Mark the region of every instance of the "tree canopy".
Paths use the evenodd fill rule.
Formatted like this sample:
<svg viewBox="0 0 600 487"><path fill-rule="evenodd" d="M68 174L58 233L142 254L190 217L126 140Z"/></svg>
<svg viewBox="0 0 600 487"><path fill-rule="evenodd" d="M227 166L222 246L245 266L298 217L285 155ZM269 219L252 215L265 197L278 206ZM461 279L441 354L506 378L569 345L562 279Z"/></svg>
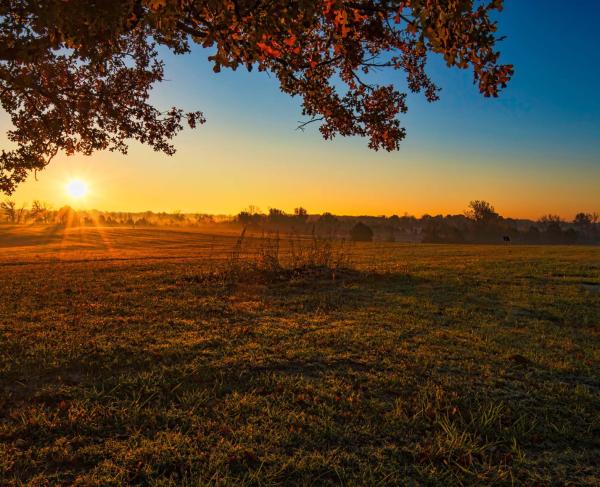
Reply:
<svg viewBox="0 0 600 487"><path fill-rule="evenodd" d="M466 212L466 216L471 219L479 223L488 224L491 222L495 221L499 218L499 214L497 213L492 205L486 201L482 200L474 200L469 203L469 206Z"/></svg>
<svg viewBox="0 0 600 487"><path fill-rule="evenodd" d="M398 116L407 111L405 91L420 92L431 102L438 98L438 88L424 70L432 52L442 56L448 65L471 69L479 89L484 96L497 96L513 74L513 67L499 62L497 26L493 12L502 10L502 0L110 0L0 0L0 104L13 123L7 137L16 147L0 153L0 190L8 194L33 171L42 170L58 152L87 154L104 149L126 152L129 140L137 140L169 155L175 152L171 140L187 123L191 128L205 121L201 112L173 108L163 113L149 102L150 89L164 78L164 66L156 48L163 46L178 54L185 54L196 44L209 49L213 70L244 68L269 72L278 78L282 92L301 98L305 124L316 122L324 138L355 135L366 137L372 149L396 150L406 134ZM386 68L404 73L394 84L380 84L372 73Z"/></svg>

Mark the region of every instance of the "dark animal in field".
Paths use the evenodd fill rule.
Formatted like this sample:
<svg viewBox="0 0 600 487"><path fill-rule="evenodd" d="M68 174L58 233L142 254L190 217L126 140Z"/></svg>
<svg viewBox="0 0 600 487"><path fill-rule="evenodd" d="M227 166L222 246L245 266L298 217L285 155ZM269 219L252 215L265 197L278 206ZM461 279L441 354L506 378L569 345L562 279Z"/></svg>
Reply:
<svg viewBox="0 0 600 487"><path fill-rule="evenodd" d="M503 236L503 241L507 243L510 243L511 241L510 237L508 236Z"/></svg>

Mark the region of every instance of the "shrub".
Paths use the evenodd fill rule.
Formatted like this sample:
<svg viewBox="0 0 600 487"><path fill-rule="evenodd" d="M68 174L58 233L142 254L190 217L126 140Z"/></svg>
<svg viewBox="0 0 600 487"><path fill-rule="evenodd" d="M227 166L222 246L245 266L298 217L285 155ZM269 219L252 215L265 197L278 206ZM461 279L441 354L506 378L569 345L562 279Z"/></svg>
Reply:
<svg viewBox="0 0 600 487"><path fill-rule="evenodd" d="M357 242L369 242L373 240L373 232L371 228L365 224L359 221L354 226L351 230L350 233L351 240Z"/></svg>

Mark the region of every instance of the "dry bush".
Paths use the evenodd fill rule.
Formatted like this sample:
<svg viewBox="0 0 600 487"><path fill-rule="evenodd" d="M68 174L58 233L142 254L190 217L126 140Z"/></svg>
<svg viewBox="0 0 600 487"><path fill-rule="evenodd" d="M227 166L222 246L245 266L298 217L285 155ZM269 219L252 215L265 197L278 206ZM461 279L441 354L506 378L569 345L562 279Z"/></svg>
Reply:
<svg viewBox="0 0 600 487"><path fill-rule="evenodd" d="M223 269L223 273L229 281L238 281L250 276L255 278L258 274L268 279L279 280L305 275L324 277L331 277L343 270L351 267L351 259L350 246L345 240L318 236L314 229L309 237L293 234L283 239L278 231L263 233L259 238L247 238L246 229L242 231Z"/></svg>
<svg viewBox="0 0 600 487"><path fill-rule="evenodd" d="M317 235L314 226L313 227L310 239L303 238L297 235L290 236L290 264L291 268L297 270L314 268L333 269L339 269L351 266L350 250L345 240L336 240L333 236L327 237L321 237Z"/></svg>

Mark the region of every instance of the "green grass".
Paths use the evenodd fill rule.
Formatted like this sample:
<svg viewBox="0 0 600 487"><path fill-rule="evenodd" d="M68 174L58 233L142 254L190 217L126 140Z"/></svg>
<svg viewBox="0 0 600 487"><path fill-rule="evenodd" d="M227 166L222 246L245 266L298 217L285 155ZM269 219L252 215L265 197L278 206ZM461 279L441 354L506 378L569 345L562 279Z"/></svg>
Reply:
<svg viewBox="0 0 600 487"><path fill-rule="evenodd" d="M59 255L70 260L35 259L44 249L12 242L0 264L0 484L150 485L267 484L333 485L600 484L600 248L365 244L353 248L353 269L278 275L253 270L243 271L235 282L221 278L211 245L191 246L188 233L147 231L146 257L141 249L116 260L131 237L113 230L105 249L96 249L93 261L76 246ZM224 250L234 238L202 236L204 242L215 238Z"/></svg>

